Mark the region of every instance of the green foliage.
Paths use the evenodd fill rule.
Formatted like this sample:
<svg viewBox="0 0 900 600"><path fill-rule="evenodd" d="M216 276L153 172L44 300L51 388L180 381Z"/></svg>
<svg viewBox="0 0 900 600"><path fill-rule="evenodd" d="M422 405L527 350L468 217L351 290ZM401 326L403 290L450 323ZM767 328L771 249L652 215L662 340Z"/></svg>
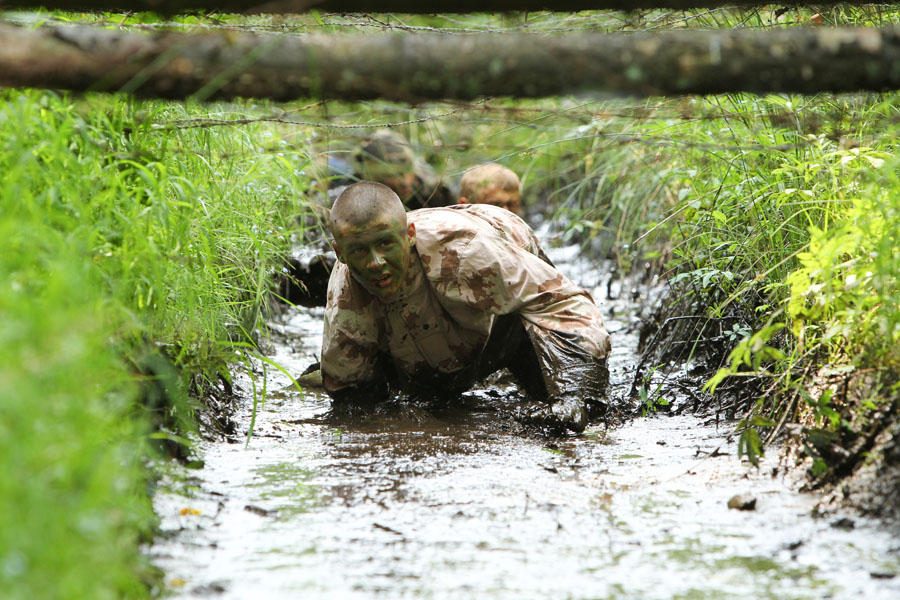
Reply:
<svg viewBox="0 0 900 600"><path fill-rule="evenodd" d="M744 178L733 187L751 202L742 210L734 210L742 204L724 208L719 194L716 206L707 225L685 210L694 232L674 253L691 268L672 279L699 277L726 267L737 276L723 284L706 279L689 287L691 292L713 300L712 312L719 312L731 303L757 306L752 315L761 324L734 347L725 366L706 384L712 392L728 376L772 377L781 393L756 406L755 415L786 415L792 395L802 395L825 428L834 431L863 408L851 406L843 417L831 406L828 392L817 399L805 390L817 370L807 367L812 362L851 365L851 369L871 369L884 373L898 372L898 327L897 277L900 266L896 256L897 234L900 229L900 186L890 127L885 131L862 129L856 135L872 144L845 147L821 135L800 137L807 145L796 156L769 156L770 169L753 168L751 178ZM740 443L750 459L757 453L757 436L752 428L744 428ZM875 97L856 109L873 116L885 111L883 99ZM823 459L817 455L815 472L824 473ZM711 256L709 250L734 252L733 256ZM772 336L784 327L790 336ZM717 291L710 294L707 283L712 283ZM751 185L745 189L740 187L747 180Z"/></svg>
<svg viewBox="0 0 900 600"><path fill-rule="evenodd" d="M150 438L183 439L195 426L193 394L226 371L259 323L272 278L288 249L296 217L303 212L308 181L302 171L308 157L287 147L280 153L260 154L258 139L281 143L281 132L263 125L239 132L206 128L156 129L153 123L208 114L206 109L93 97L75 101L49 93L7 91L0 98L0 235L5 249L0 254L0 488L0 585L6 598L111 598L147 596L149 574L138 548L155 523L149 500L146 462Z"/></svg>
<svg viewBox="0 0 900 600"><path fill-rule="evenodd" d="M23 250L0 253L0 310L4 316L0 331L0 537L0 582L6 598L96 597L113 598L144 595L135 568L142 563L138 554L138 536L148 531L153 522L141 457L145 452L143 423L132 418L135 398L128 371L107 341L110 323L103 316L104 299L95 293L100 281L77 254L79 249L68 238L37 222L15 221L4 216L0 221L0 235ZM3 213L19 200L5 188L2 194Z"/></svg>
<svg viewBox="0 0 900 600"><path fill-rule="evenodd" d="M821 346L829 352L842 352L852 357L859 365L883 359L896 366L900 329L897 284L899 267L896 255L900 217L900 198L897 194L897 187L889 188L874 185L867 188L864 196L857 198L836 223L827 230L811 227L809 249L798 254L800 266L786 277L791 290L786 310L792 321L792 333L807 346Z"/></svg>
<svg viewBox="0 0 900 600"><path fill-rule="evenodd" d="M764 456L764 452L763 443L759 433L763 429L774 427L774 421L757 415L753 415L744 419L739 422L736 430L738 434L738 446L737 451L739 457L745 457L753 466L758 467L760 457Z"/></svg>
<svg viewBox="0 0 900 600"><path fill-rule="evenodd" d="M809 225L807 247L793 254L794 269L785 275L783 284L769 286L771 302L785 305L782 316L788 321L762 327L739 342L729 356L729 364L719 370L706 385L711 392L728 377L741 376L769 377L775 380L784 399L800 396L821 428L813 431L838 431L873 407L872 400L860 398L844 410L833 406L833 390L806 391L814 383L808 375L816 370L805 368L806 376L797 376L798 367L814 362L844 366L844 372L873 370L888 377L897 373L900 336L897 282L900 265L896 257L897 233L900 228L900 186L897 181L897 159L884 152L876 152L866 148L855 148L851 151L828 152L823 158L831 161L833 179L844 193L855 191L859 195L828 209L828 219L823 223ZM826 460L815 451L817 444L807 444L814 459L812 473L817 476L828 472ZM773 414L789 410L776 401L756 405L755 414ZM771 346L774 332L787 327L792 335ZM752 449L754 441L748 438L746 446ZM882 402L890 400L883 391Z"/></svg>
<svg viewBox="0 0 900 600"><path fill-rule="evenodd" d="M566 176L582 178L560 187L568 194L558 215L575 239L600 241L624 267L655 262L666 267L680 313L713 320L728 318L714 340L705 329L689 329L707 337L684 339L680 343L702 353L705 346L727 357L705 386L712 393L733 377L765 381L766 401L753 404L748 419L772 420L772 433L792 417L800 398L824 428L835 431L889 399L888 386L874 392L877 399L855 400L846 405L820 402L814 380L821 365L846 366L849 372L876 372L883 385L890 386L900 368L897 237L900 228L900 161L897 156L897 94L838 97L731 96L647 103L644 119L602 118L580 129L594 134L590 148L580 145L582 171L570 170ZM740 452L754 462L761 453L763 425L741 423Z"/></svg>
<svg viewBox="0 0 900 600"><path fill-rule="evenodd" d="M638 397L640 404L640 410L641 416L646 416L654 414L661 410L667 409L670 405L670 401L661 395L662 386L658 384L651 389L652 382L654 373L652 371L642 378L642 382L638 389Z"/></svg>
<svg viewBox="0 0 900 600"><path fill-rule="evenodd" d="M765 327L741 340L731 352L729 356L729 365L718 370L713 377L706 382L703 388L713 394L721 382L728 377L740 375L745 376L766 376L773 373L765 368L769 364L784 360L786 356L779 348L768 344L773 336L784 327L784 323L776 323Z"/></svg>

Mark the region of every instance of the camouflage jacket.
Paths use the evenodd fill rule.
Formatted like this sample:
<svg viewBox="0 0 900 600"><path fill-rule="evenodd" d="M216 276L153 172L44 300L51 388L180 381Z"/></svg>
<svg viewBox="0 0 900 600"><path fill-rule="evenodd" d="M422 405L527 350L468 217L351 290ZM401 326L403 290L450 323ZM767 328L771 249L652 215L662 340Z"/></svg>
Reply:
<svg viewBox="0 0 900 600"><path fill-rule="evenodd" d="M416 227L416 243L404 293L396 300L386 305L371 296L353 279L347 266L338 261L331 275L327 294L321 362L324 384L329 393L378 381L378 356L382 353L390 357L398 372L412 378L429 373L453 374L473 363L484 347L497 315L519 314L537 354L549 395L555 392L553 365L561 365L559 357L576 355L590 359L605 359L611 347L599 310L588 292L575 285L545 260L533 231L517 216L499 207L473 204L411 211L406 216Z"/></svg>

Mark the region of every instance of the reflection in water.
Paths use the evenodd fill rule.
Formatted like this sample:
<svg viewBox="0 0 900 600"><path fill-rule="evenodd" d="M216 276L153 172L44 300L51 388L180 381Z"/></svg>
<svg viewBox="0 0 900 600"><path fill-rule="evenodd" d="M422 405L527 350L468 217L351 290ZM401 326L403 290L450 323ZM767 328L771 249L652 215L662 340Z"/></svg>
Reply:
<svg viewBox="0 0 900 600"><path fill-rule="evenodd" d="M734 443L725 437L732 429L689 416L641 418L612 431L596 425L577 438L549 439L518 425L510 416L518 396L502 379L487 389L471 392L452 406L398 402L372 412L350 415L332 412L328 399L314 389L298 394L280 374L270 374L269 387L278 387L261 408L250 444L203 443L205 468L190 474L194 485L173 484L154 499L165 533L148 552L164 571L174 596L236 598L369 598L373 597L506 598L900 598L900 544L897 537L856 516L854 529L831 527L836 517L812 518L815 499L797 494L770 469L748 470L733 458ZM309 310L277 323L273 358L295 374L312 361L320 341L321 315ZM634 319L621 304L609 322L616 344L611 363L613 397L625 393L635 345ZM728 510L729 497L750 492L758 499L756 511ZM249 424L249 401L241 422Z"/></svg>
<svg viewBox="0 0 900 600"><path fill-rule="evenodd" d="M253 480L247 487L256 490L255 496L265 508L261 508L256 505L249 505L258 509L256 513L265 515L276 515L283 520L300 513L307 512L325 504L328 500L323 498L321 489L310 483L315 473L297 462L276 463L267 463L252 471Z"/></svg>

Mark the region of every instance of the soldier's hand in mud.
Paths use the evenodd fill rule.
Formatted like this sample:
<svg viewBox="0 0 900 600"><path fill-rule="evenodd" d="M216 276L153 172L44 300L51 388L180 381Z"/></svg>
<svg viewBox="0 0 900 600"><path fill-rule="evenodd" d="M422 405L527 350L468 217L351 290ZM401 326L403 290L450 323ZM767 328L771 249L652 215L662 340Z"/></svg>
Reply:
<svg viewBox="0 0 900 600"><path fill-rule="evenodd" d="M382 404L389 396L390 389L386 380L377 380L361 385L348 387L338 390L329 392L332 402L332 411L336 413L344 413L356 415L370 411Z"/></svg>
<svg viewBox="0 0 900 600"><path fill-rule="evenodd" d="M551 401L550 409L553 416L560 424L568 430L578 433L583 432L587 425L588 421L588 413L584 402L579 398L569 396Z"/></svg>

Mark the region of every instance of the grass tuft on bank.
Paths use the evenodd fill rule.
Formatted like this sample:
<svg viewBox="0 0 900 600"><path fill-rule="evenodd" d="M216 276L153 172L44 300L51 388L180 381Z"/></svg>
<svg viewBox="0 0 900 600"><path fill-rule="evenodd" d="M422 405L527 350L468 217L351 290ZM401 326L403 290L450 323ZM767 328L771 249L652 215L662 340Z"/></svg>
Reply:
<svg viewBox="0 0 900 600"><path fill-rule="evenodd" d="M617 258L627 270L636 265L659 265L672 291L647 339L652 341L644 374L649 382L653 368L668 363L705 364L710 404L741 416L739 452L755 463L767 440L792 430L816 482L837 481L867 461L879 460L873 439L896 421L900 335L897 246L900 217L897 93L838 97L807 97L738 95L658 102L644 121L606 120L590 125L597 135L580 162L588 176L575 180L561 211L579 237ZM673 393L663 384L655 387L657 394Z"/></svg>
<svg viewBox="0 0 900 600"><path fill-rule="evenodd" d="M305 210L307 155L292 145L277 153L259 154L261 141L277 143L282 132L261 125L236 132L212 128L158 130L153 123L208 115L215 107L188 107L95 96L76 100L50 92L6 91L0 95L0 240L0 439L0 587L5 598L115 598L148 596L153 573L138 547L154 528L148 467L153 438L188 436L195 426L195 399L220 378L228 378L228 367L251 349L271 282L288 251L297 216Z"/></svg>

